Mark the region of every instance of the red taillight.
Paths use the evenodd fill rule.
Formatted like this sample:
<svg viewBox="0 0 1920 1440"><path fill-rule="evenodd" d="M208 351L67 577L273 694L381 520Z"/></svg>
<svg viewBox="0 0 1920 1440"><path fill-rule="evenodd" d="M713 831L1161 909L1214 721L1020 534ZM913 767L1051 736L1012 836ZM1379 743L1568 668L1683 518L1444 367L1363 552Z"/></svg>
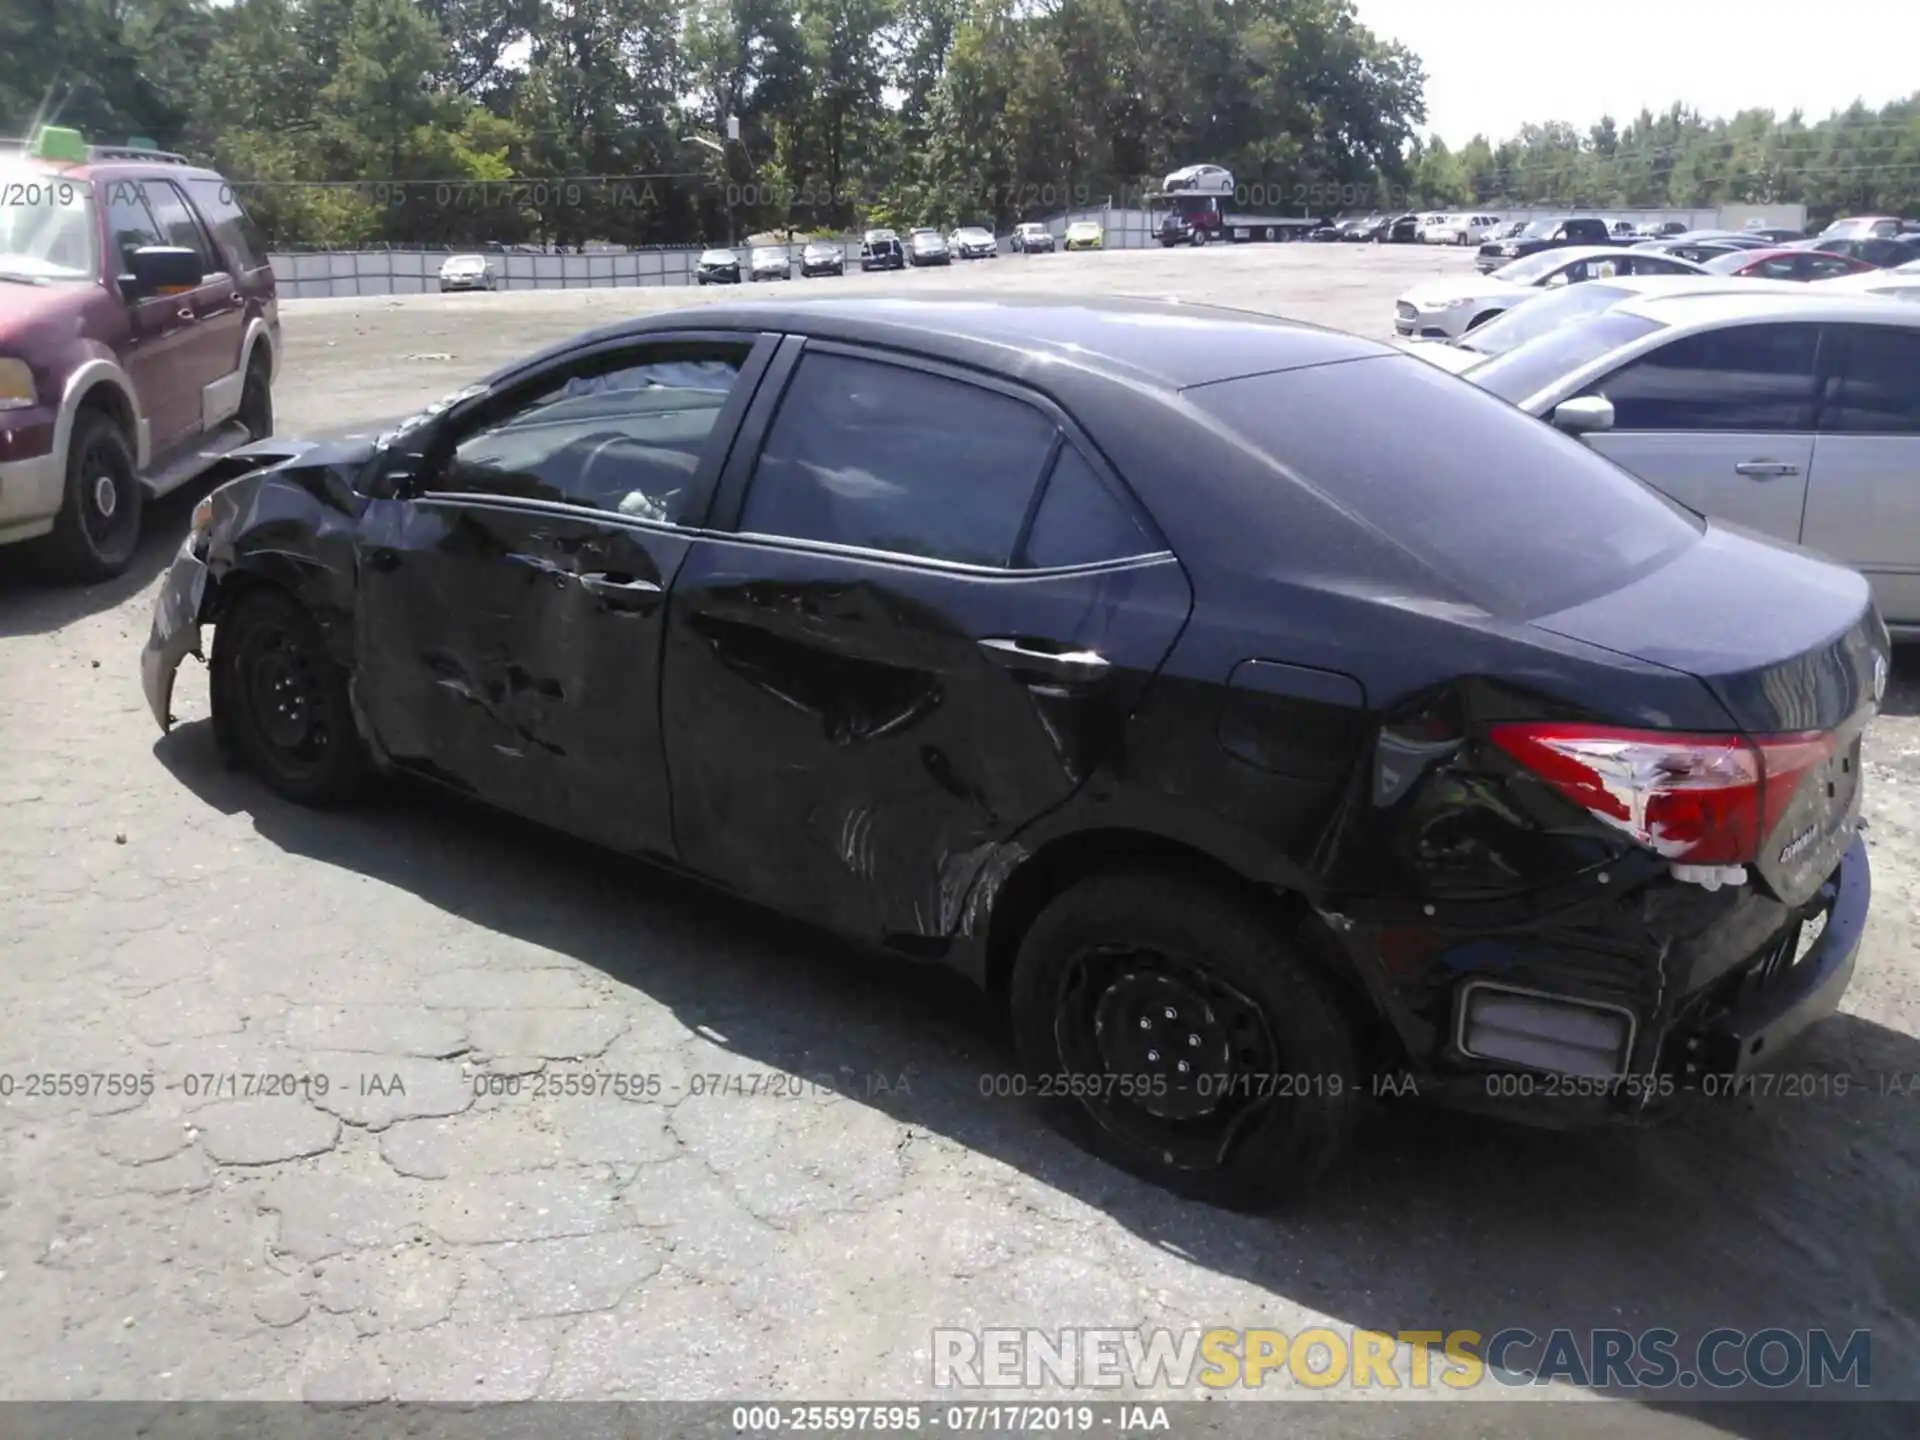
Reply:
<svg viewBox="0 0 1920 1440"><path fill-rule="evenodd" d="M1673 862L1691 865L1744 865L1757 860L1763 842L1773 833L1808 771L1826 763L1834 751L1835 737L1821 731L1749 740L1739 736L1671 733L1570 723L1497 725L1491 729L1490 740L1519 764L1585 810Z"/></svg>

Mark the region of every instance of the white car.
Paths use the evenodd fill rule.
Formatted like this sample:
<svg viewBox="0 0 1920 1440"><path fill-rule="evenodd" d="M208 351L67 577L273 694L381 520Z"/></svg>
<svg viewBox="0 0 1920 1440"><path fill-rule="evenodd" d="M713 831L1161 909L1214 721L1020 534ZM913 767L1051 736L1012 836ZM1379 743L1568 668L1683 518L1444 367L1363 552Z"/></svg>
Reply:
<svg viewBox="0 0 1920 1440"><path fill-rule="evenodd" d="M760 246L751 250L747 279L751 282L766 280L787 280L791 278L792 258L787 246Z"/></svg>
<svg viewBox="0 0 1920 1440"><path fill-rule="evenodd" d="M1421 243L1440 243L1438 234L1461 217L1437 213L1420 216L1415 236Z"/></svg>
<svg viewBox="0 0 1920 1440"><path fill-rule="evenodd" d="M438 274L439 288L442 293L457 290L480 290L491 291L497 288L496 274L491 263L485 256L476 253L450 256L441 266Z"/></svg>
<svg viewBox="0 0 1920 1440"><path fill-rule="evenodd" d="M1422 238L1430 243L1457 245L1479 245L1493 238L1503 227L1504 223L1499 217L1486 214L1448 215L1441 224L1424 233Z"/></svg>
<svg viewBox="0 0 1920 1440"><path fill-rule="evenodd" d="M1628 300L1550 331L1466 372L1462 378L1567 431L1692 510L1822 552L1864 572L1888 628L1900 639L1920 639L1920 429L1920 307L1872 296L1745 292L1708 294L1673 293ZM1708 597L1673 596L1670 603L1685 605Z"/></svg>
<svg viewBox="0 0 1920 1440"><path fill-rule="evenodd" d="M1920 260L1889 269L1878 269L1808 282L1822 294L1868 294L1903 300L1920 300Z"/></svg>
<svg viewBox="0 0 1920 1440"><path fill-rule="evenodd" d="M953 231L948 240L948 248L953 257L960 259L994 258L998 252L998 243L992 232L982 227L960 227Z"/></svg>
<svg viewBox="0 0 1920 1440"><path fill-rule="evenodd" d="M1398 343L1409 353L1458 375L1524 344L1560 326L1633 299L1666 294L1750 294L1771 292L1786 296L1809 294L1809 286L1796 282L1709 275L1651 276L1596 279L1579 285L1545 290L1447 345L1407 339Z"/></svg>
<svg viewBox="0 0 1920 1440"><path fill-rule="evenodd" d="M1425 282L1410 289L1395 304L1395 329L1399 336L1452 341L1545 289L1626 275L1671 275L1703 273L1698 265L1675 257L1645 254L1615 247L1581 246L1548 250L1520 258L1485 275L1469 275Z"/></svg>

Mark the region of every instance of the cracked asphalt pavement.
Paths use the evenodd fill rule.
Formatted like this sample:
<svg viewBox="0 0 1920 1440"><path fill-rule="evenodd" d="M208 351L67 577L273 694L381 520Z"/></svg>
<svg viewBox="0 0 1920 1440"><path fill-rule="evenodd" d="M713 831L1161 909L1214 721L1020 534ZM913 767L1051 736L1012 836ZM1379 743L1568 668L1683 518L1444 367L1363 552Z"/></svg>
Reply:
<svg viewBox="0 0 1920 1440"><path fill-rule="evenodd" d="M215 759L201 667L182 670L172 735L156 735L136 675L155 587L199 490L153 506L140 559L120 582L59 590L0 568L0 1219L0 1398L487 1400L931 1397L930 1332L937 1326L1360 1326L1383 1329L1777 1326L1872 1330L1876 1392L1918 1394L1920 1083L1915 949L1920 666L1904 655L1867 754L1875 916L1845 1012L1818 1028L1793 1065L1814 1092L1701 1108L1647 1133L1551 1136L1385 1104L1350 1168L1295 1214L1256 1220L1197 1208L1102 1167L1052 1135L1022 1102L985 1093L1013 1062L996 1020L958 981L871 957L644 868L410 787L343 815L293 809ZM281 431L392 417L518 354L619 315L740 292L595 290L287 302ZM998 259L941 273L793 283L792 292L1045 289L1178 294L1385 334L1399 289L1469 262L1449 253L1280 247ZM1579 1407L1564 1433L1793 1435L1803 1428L1728 1408L1703 1421L1653 1401ZM1337 1433L1395 1434L1386 1412Z"/></svg>

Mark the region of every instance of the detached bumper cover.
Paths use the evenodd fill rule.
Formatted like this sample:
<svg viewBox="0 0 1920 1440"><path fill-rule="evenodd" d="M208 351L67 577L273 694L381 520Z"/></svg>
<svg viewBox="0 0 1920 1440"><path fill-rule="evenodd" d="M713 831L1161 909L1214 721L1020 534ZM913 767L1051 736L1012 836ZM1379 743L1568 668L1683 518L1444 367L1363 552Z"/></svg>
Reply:
<svg viewBox="0 0 1920 1440"><path fill-rule="evenodd" d="M1857 835L1841 864L1824 889L1829 901L1824 928L1808 952L1760 991L1693 1031L1685 1041L1689 1069L1713 1076L1738 1077L1768 1070L1806 1029L1835 1012L1852 978L1867 919L1871 896L1870 860L1865 840Z"/></svg>
<svg viewBox="0 0 1920 1440"><path fill-rule="evenodd" d="M150 708L163 733L170 729L173 718L169 709L177 669L187 654L203 660L201 618L208 580L208 568L192 551L193 540L191 536L182 544L156 600L150 635L141 657L142 686Z"/></svg>

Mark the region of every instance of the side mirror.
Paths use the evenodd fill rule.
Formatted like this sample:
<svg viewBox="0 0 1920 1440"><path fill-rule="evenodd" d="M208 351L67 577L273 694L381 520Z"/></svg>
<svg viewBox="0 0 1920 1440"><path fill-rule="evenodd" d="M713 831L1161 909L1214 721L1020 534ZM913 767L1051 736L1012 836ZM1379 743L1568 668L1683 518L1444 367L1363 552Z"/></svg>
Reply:
<svg viewBox="0 0 1920 1440"><path fill-rule="evenodd" d="M1586 396L1563 401L1552 411L1552 424L1567 434L1578 435L1610 430L1614 424L1615 414L1613 404L1603 396Z"/></svg>
<svg viewBox="0 0 1920 1440"><path fill-rule="evenodd" d="M182 247L146 246L133 250L129 256L130 272L119 279L122 292L130 299L187 292L200 286L205 277L201 257L196 250Z"/></svg>
<svg viewBox="0 0 1920 1440"><path fill-rule="evenodd" d="M1562 287L1570 283L1570 278L1566 271L1562 271L1550 277L1546 280L1544 288L1557 288Z"/></svg>

